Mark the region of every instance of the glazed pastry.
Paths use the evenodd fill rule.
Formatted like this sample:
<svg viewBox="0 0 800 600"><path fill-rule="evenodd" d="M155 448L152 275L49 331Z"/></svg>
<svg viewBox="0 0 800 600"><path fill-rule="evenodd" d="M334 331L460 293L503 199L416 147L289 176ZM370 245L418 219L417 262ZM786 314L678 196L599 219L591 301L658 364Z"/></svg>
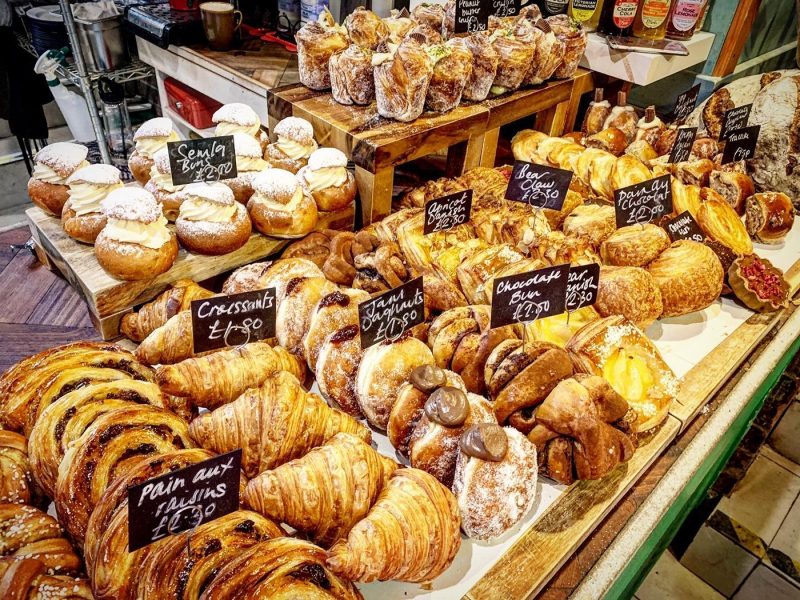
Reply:
<svg viewBox="0 0 800 600"><path fill-rule="evenodd" d="M469 538L481 541L487 541L499 537L517 524L532 510L536 497L536 483L538 470L536 447L520 432L510 427L502 428L496 425L472 426L461 435L453 486L462 520L461 527Z"/></svg>
<svg viewBox="0 0 800 600"><path fill-rule="evenodd" d="M316 367L317 382L321 393L327 400L332 401L346 413L356 417L361 417L362 413L356 394L356 381L363 352L361 348L358 324L350 324L335 331L327 336L320 347Z"/></svg>
<svg viewBox="0 0 800 600"><path fill-rule="evenodd" d="M653 173L637 158L631 155L626 154L618 158L615 162L611 177L611 183L614 190L616 190L647 181L653 178Z"/></svg>
<svg viewBox="0 0 800 600"><path fill-rule="evenodd" d="M525 129L519 131L512 137L511 144L513 156L517 160L522 160L528 162L537 162L538 148L541 143L549 137L544 133L533 130Z"/></svg>
<svg viewBox="0 0 800 600"><path fill-rule="evenodd" d="M625 154L629 154L634 156L646 165L650 165L650 163L658 157L658 153L650 143L644 140L638 140L630 144L625 150Z"/></svg>
<svg viewBox="0 0 800 600"><path fill-rule="evenodd" d="M267 134L261 128L261 120L251 107L243 103L228 103L219 108L212 116L212 122L216 124L214 134L216 136L224 136L242 134L252 137L259 143L263 154L269 141Z"/></svg>
<svg viewBox="0 0 800 600"><path fill-rule="evenodd" d="M58 142L49 145L37 152L34 158L34 166L32 175L27 185L28 194L32 202L47 213L58 217L62 215L63 208L69 197L69 189L67 181L75 172L90 164L85 160L89 150L84 145L65 142Z"/></svg>
<svg viewBox="0 0 800 600"><path fill-rule="evenodd" d="M678 127L674 124L661 131L653 146L658 156L664 156L669 154L677 137Z"/></svg>
<svg viewBox="0 0 800 600"><path fill-rule="evenodd" d="M709 177L714 167L714 163L708 159L697 159L674 164L674 176L681 180L685 185L708 186L709 182Z"/></svg>
<svg viewBox="0 0 800 600"><path fill-rule="evenodd" d="M712 139L719 139L726 111L736 107L727 88L723 86L715 91L712 95L706 102L702 110L702 120L708 134Z"/></svg>
<svg viewBox="0 0 800 600"><path fill-rule="evenodd" d="M489 293L485 286L493 276L503 268L523 260L524 256L507 244L501 244L490 247L473 255L462 262L457 269L457 274L461 287L470 304L488 304Z"/></svg>
<svg viewBox="0 0 800 600"><path fill-rule="evenodd" d="M587 137L598 133L603 129L603 125L610 113L611 109L610 102L603 99L603 88L595 88L593 101L588 106L581 129L581 132Z"/></svg>
<svg viewBox="0 0 800 600"><path fill-rule="evenodd" d="M177 258L178 244L175 234L169 231L161 206L149 192L140 188L129 187L112 192L101 204L102 211L108 221L96 239L95 248L95 255L100 266L111 276L123 280L134 280L151 279L169 270Z"/></svg>
<svg viewBox="0 0 800 600"><path fill-rule="evenodd" d="M676 178L674 176L671 180L673 211L677 216L684 212L688 212L697 220L702 199L701 198L702 190L697 186L689 186L685 185Z"/></svg>
<svg viewBox="0 0 800 600"><path fill-rule="evenodd" d="M343 24L347 31L351 43L372 50L376 48L389 37L389 27L373 12L362 6L358 6L348 15Z"/></svg>
<svg viewBox="0 0 800 600"><path fill-rule="evenodd" d="M447 42L453 45L462 47L471 52L473 59L472 70L466 80L462 93L462 99L473 101L481 101L486 99L496 75L499 61L499 55L489 40L488 36L478 33L474 33L465 37L455 38Z"/></svg>
<svg viewBox="0 0 800 600"><path fill-rule="evenodd" d="M693 144L691 153L699 159L713 159L720 153L718 141L710 137L697 137Z"/></svg>
<svg viewBox="0 0 800 600"><path fill-rule="evenodd" d="M230 188L234 195L236 201L242 204L246 204L253 193L253 179L258 173L271 166L269 162L265 161L262 157L263 151L262 147L256 139L249 135L241 133L237 133L233 135L234 140L235 156L237 171L237 177L225 179L219 183Z"/></svg>
<svg viewBox="0 0 800 600"><path fill-rule="evenodd" d="M146 190L151 193L162 206L165 217L170 221L174 221L178 216L180 205L184 198L183 193L184 185L173 185L172 180L171 168L168 152L165 148L156 152L153 157L154 164L151 170L150 180L145 186Z"/></svg>
<svg viewBox="0 0 800 600"><path fill-rule="evenodd" d="M593 195L608 202L612 202L614 197L614 190L612 182L612 175L618 159L613 154L599 149L589 148L579 157L576 163L578 177L584 182L590 186Z"/></svg>
<svg viewBox="0 0 800 600"><path fill-rule="evenodd" d="M412 20L420 24L424 24L429 26L436 31L442 31L445 14L445 8L440 4L422 2L415 7L411 12L411 16Z"/></svg>
<svg viewBox="0 0 800 600"><path fill-rule="evenodd" d="M146 365L167 364L172 364L194 356L193 341L193 333L191 317L191 311L187 309L176 314L145 337L135 351L136 359Z"/></svg>
<svg viewBox="0 0 800 600"><path fill-rule="evenodd" d="M326 9L316 22L307 22L295 35L298 53L298 69L300 82L307 87L314 90L324 90L331 87L328 62L335 53L344 49L349 45L346 29L335 24L332 17Z"/></svg>
<svg viewBox="0 0 800 600"><path fill-rule="evenodd" d="M272 167L296 173L307 164L308 159L318 146L314 138L314 132L311 123L298 117L287 117L276 124L272 132L276 140L267 147L266 158Z"/></svg>
<svg viewBox="0 0 800 600"><path fill-rule="evenodd" d="M732 207L727 203L723 197L704 187L703 192L710 192L701 204L697 212L696 219L700 227L707 236L731 249L734 253L740 256L751 254L753 250L752 242L743 223Z"/></svg>
<svg viewBox="0 0 800 600"><path fill-rule="evenodd" d="M671 245L669 237L664 229L651 223L640 225L632 225L618 229L602 242L599 250L604 264L616 266L627 266L644 267Z"/></svg>
<svg viewBox="0 0 800 600"><path fill-rule="evenodd" d="M632 432L637 433L649 430L661 423L667 416L670 406L678 391L678 380L662 358L653 343L632 323L618 314L587 324L566 345L577 371L602 376L633 410L635 417L628 419Z"/></svg>
<svg viewBox="0 0 800 600"><path fill-rule="evenodd" d="M400 385L407 380L414 368L434 362L432 355L426 344L407 334L395 341L387 340L376 344L365 350L357 374L355 388L358 404L370 424L383 430L386 429L391 409L395 402Z"/></svg>
<svg viewBox="0 0 800 600"><path fill-rule="evenodd" d="M566 79L573 76L584 53L587 43L586 30L565 14L549 16L546 21L557 38L563 43L565 48L563 59L553 74L556 79Z"/></svg>
<svg viewBox="0 0 800 600"><path fill-rule="evenodd" d="M491 34L490 40L499 57L497 72L490 91L490 95L500 95L515 90L521 86L534 58L535 47L515 38L510 30L499 29Z"/></svg>
<svg viewBox="0 0 800 600"><path fill-rule="evenodd" d="M277 339L279 344L305 361L303 340L308 329L313 309L318 301L323 297L337 290L337 286L326 279L321 277L313 278L295 278L289 281L284 295L277 308L275 329Z"/></svg>
<svg viewBox="0 0 800 600"><path fill-rule="evenodd" d="M242 469L249 478L265 470L271 469L303 455L311 449L324 443L339 432L351 433L366 441L370 441L370 432L353 418L337 410L329 408L319 396L305 391L295 377L289 373L281 371L268 379L258 388L251 388L234 401L196 418L190 425L191 436L205 447L219 454L243 448Z"/></svg>
<svg viewBox="0 0 800 600"><path fill-rule="evenodd" d="M747 200L747 205L745 213L745 221L748 233L757 242L768 244L776 244L781 242L791 230L794 222L794 208L791 200L786 194L779 192L764 192L751 195Z"/></svg>
<svg viewBox="0 0 800 600"><path fill-rule="evenodd" d="M123 187L119 170L110 165L96 164L77 169L67 180L69 187L69 198L64 205L61 220L65 232L72 238L89 244L93 244L106 223L106 218L101 209L101 202L113 191Z"/></svg>
<svg viewBox="0 0 800 600"><path fill-rule="evenodd" d="M175 282L172 287L161 294L154 300L142 306L138 312L132 312L123 316L120 327L120 332L131 340L137 342L141 341L157 328L166 323L167 320L179 312L190 309L191 301L213 297L214 293L187 279L182 279Z"/></svg>
<svg viewBox="0 0 800 600"><path fill-rule="evenodd" d="M414 27L416 22L410 18L408 10L403 10L391 9L390 16L382 19L389 29L389 38L392 43L399 44Z"/></svg>
<svg viewBox="0 0 800 600"><path fill-rule="evenodd" d="M252 229L249 216L245 207L235 201L234 194L229 186L219 182L189 184L184 190L185 198L181 205L176 223L177 238L187 250L195 253L209 255L220 255L232 252L245 245L249 239Z"/></svg>
<svg viewBox="0 0 800 600"><path fill-rule="evenodd" d="M358 325L358 305L369 299L369 294L360 290L344 288L322 296L313 306L307 326L307 330L303 339L303 353L312 372L316 371L317 363L322 346L328 336L342 328L351 325Z"/></svg>
<svg viewBox="0 0 800 600"><path fill-rule="evenodd" d="M27 441L23 435L10 431L0 430L0 483L0 503L23 504L31 504L40 500L40 494L34 482L28 455Z"/></svg>
<svg viewBox="0 0 800 600"><path fill-rule="evenodd" d="M93 600L92 590L87 580L63 575L50 575L46 573L46 565L36 558L15 559L5 558L0 560L0 597L10 600L33 600L49 598L58 598L62 600Z"/></svg>
<svg viewBox="0 0 800 600"><path fill-rule="evenodd" d="M563 348L575 333L586 324L601 317L592 306L584 306L579 309L535 320L524 324L526 338L542 342L546 342Z"/></svg>
<svg viewBox="0 0 800 600"><path fill-rule="evenodd" d="M315 228L318 220L317 206L312 197L306 192L292 173L281 169L269 168L259 173L253 180L254 193L248 202L247 207L254 225L262 234L282 238L301 238Z"/></svg>
<svg viewBox="0 0 800 600"><path fill-rule="evenodd" d="M613 107L609 115L604 124L603 128L615 127L623 131L629 143L634 141L637 129L638 117L633 107L627 104L627 93L620 91L617 96L617 105Z"/></svg>
<svg viewBox="0 0 800 600"><path fill-rule="evenodd" d="M462 377L467 390L480 394L485 394L485 383L483 373L485 362L496 345L507 339L516 339L518 333L514 327L505 327L490 329L490 305L474 305L454 308L444 312L432 321L428 334L428 343L431 348L435 363L440 368L452 370Z"/></svg>
<svg viewBox="0 0 800 600"><path fill-rule="evenodd" d="M343 152L334 148L322 148L313 152L308 159L308 164L297 173L297 178L307 193L311 195L320 211L335 211L345 208L353 203L356 193L356 186L354 176L347 168L347 158Z"/></svg>
<svg viewBox="0 0 800 600"><path fill-rule="evenodd" d="M616 315L622 315L643 330L650 326L663 312L663 302L660 290L653 277L647 270L639 267L626 267L602 266L596 301L594 307L601 317Z"/></svg>
<svg viewBox="0 0 800 600"><path fill-rule="evenodd" d="M689 240L677 240L647 267L660 289L663 303L662 317L676 316L700 310L714 302L719 296L722 290L724 273L720 261L715 253L704 244Z"/></svg>
<svg viewBox="0 0 800 600"><path fill-rule="evenodd" d="M460 520L456 499L451 492L430 475L418 469L409 468L396 470L366 517L354 525L345 540L338 541L329 551L326 563L334 573L354 581L368 582L378 580L392 580L415 582L431 581L444 572L451 563L462 542L459 534Z"/></svg>
<svg viewBox="0 0 800 600"><path fill-rule="evenodd" d="M157 375L158 384L164 392L173 395L190 398L193 404L212 410L234 400L249 388L258 387L278 371L286 371L301 381L305 379L305 366L301 360L280 346L273 348L263 342L255 342L236 347L230 348L201 357L187 359L174 365L163 365L158 368Z"/></svg>
<svg viewBox="0 0 800 600"><path fill-rule="evenodd" d="M656 114L655 106L651 105L646 108L645 114L637 123L637 129L635 137L635 141L645 141L652 145L656 144L665 129L664 123Z"/></svg>
<svg viewBox="0 0 800 600"><path fill-rule="evenodd" d="M332 55L329 62L329 68L332 98L341 104L349 105L353 104L362 105L370 104L374 98L375 94L372 61L372 51L356 44L352 44L343 50Z"/></svg>
<svg viewBox="0 0 800 600"><path fill-rule="evenodd" d="M563 232L568 235L583 236L590 240L593 245L598 246L616 230L615 212L613 207L593 204L584 204L573 210L565 219L563 225Z"/></svg>
<svg viewBox="0 0 800 600"><path fill-rule="evenodd" d="M620 156L624 153L628 143L626 136L621 130L615 127L608 127L594 134L587 136L585 140L586 147L591 148L597 148L618 156Z"/></svg>
<svg viewBox="0 0 800 600"><path fill-rule="evenodd" d="M0 557L8 557L18 560L34 558L42 562L45 570L49 574L75 574L81 571L81 562L70 544L63 536L61 528L53 517L31 506L2 503L0 507Z"/></svg>
<svg viewBox="0 0 800 600"><path fill-rule="evenodd" d="M594 262L601 262L600 256L596 253L588 238L568 236L560 231L553 231L544 235L523 239L519 245L521 248L527 246L529 252L532 259L537 259L546 266L568 263L575 265L584 265Z"/></svg>
<svg viewBox="0 0 800 600"><path fill-rule="evenodd" d="M766 259L761 258L754 254L738 258L732 263L727 272L730 287L738 299L742 301L748 308L760 312L773 312L787 306L790 291L790 287L781 270L775 267Z"/></svg>
<svg viewBox="0 0 800 600"><path fill-rule="evenodd" d="M330 255L330 249L332 241L340 232L330 229L312 232L303 238L289 244L283 252L281 256L285 258L304 258L314 263L321 269Z"/></svg>
<svg viewBox="0 0 800 600"><path fill-rule="evenodd" d="M386 118L406 122L415 120L422 113L430 80L433 74L433 66L428 55L420 44L411 36L402 42L393 53L383 44L373 58L375 89L378 114Z"/></svg>
<svg viewBox="0 0 800 600"><path fill-rule="evenodd" d="M254 598L322 598L334 600L360 600L362 596L351 582L336 577L325 565L326 551L309 542L287 537L280 537L255 545L221 568L200 597L200 600L246 600Z"/></svg>
<svg viewBox="0 0 800 600"><path fill-rule="evenodd" d="M745 201L756 192L752 179L745 173L722 171L713 170L710 174L710 179L709 184L711 188L722 196L740 216L745 214Z"/></svg>
<svg viewBox="0 0 800 600"><path fill-rule="evenodd" d="M357 273L355 266L355 256L376 250L380 243L376 236L372 235L365 231L356 234L349 232L338 232L331 241L329 255L321 266L325 275L329 280L341 285L352 286Z"/></svg>
<svg viewBox="0 0 800 600"><path fill-rule="evenodd" d="M420 271L431 265L438 254L454 244L474 238L475 232L471 225L467 223L456 226L446 231L436 232L428 235L424 235L424 213L419 213L405 221L397 230L397 240L405 258L411 267Z"/></svg>
<svg viewBox="0 0 800 600"><path fill-rule="evenodd" d="M167 143L180 141L180 137L174 129L172 121L165 117L156 117L144 122L135 132L133 138L135 149L128 159L128 166L136 181L145 186L150 178L154 162L153 158L155 153L167 147Z"/></svg>
<svg viewBox="0 0 800 600"><path fill-rule="evenodd" d="M433 64L433 72L428 89L425 105L427 109L437 112L445 112L453 109L459 105L464 88L472 73L473 65L473 54L462 44L449 41L443 44L429 46L425 48Z"/></svg>
<svg viewBox="0 0 800 600"><path fill-rule="evenodd" d="M338 433L321 446L312 449L305 455L261 474L249 482L243 500L252 509L278 522L282 522L303 533L320 546L327 547L345 536L356 523L366 516L392 474L398 467L394 461L379 454L360 438L346 433Z"/></svg>

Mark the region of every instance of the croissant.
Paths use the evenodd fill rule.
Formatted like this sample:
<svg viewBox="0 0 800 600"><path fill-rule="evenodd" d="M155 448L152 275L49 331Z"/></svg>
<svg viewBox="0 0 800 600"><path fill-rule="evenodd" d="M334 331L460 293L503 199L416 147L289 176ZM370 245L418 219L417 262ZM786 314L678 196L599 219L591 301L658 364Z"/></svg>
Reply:
<svg viewBox="0 0 800 600"><path fill-rule="evenodd" d="M176 363L194 356L193 339L193 333L191 311L187 310L181 312L170 318L167 322L150 333L135 350L135 355L138 360L147 365L166 364Z"/></svg>
<svg viewBox="0 0 800 600"><path fill-rule="evenodd" d="M43 600L54 598L61 600L93 600L93 596L87 580L61 575L47 575L45 565L38 559L0 559L0 597L9 600Z"/></svg>
<svg viewBox="0 0 800 600"><path fill-rule="evenodd" d="M242 467L246 475L252 477L265 470L274 468L290 460L302 456L311 449L324 443L339 432L351 433L367 441L371 439L370 431L347 414L329 407L319 396L305 391L294 376L285 372L278 372L258 388L250 389L234 401L195 419L190 426L191 435L203 446L219 453L229 452L239 448L243 448Z"/></svg>
<svg viewBox="0 0 800 600"><path fill-rule="evenodd" d="M29 461L27 441L22 435L10 431L0 430L0 503L29 504L39 500L39 493L35 485Z"/></svg>
<svg viewBox="0 0 800 600"><path fill-rule="evenodd" d="M16 504L0 504L0 556L7 556L15 559L34 558L42 562L45 570L49 574L75 574L81 571L81 561L70 544L62 535L61 527L53 517L33 507Z"/></svg>
<svg viewBox="0 0 800 600"><path fill-rule="evenodd" d="M452 493L431 475L418 469L408 468L395 471L367 516L354 526L345 540L338 541L328 553L327 565L336 574L351 580L365 582L390 579L413 582L430 581L444 572L451 563L460 547L460 517L456 500Z"/></svg>
<svg viewBox="0 0 800 600"><path fill-rule="evenodd" d="M214 293L202 287L190 280L180 280L174 283L173 287L165 291L154 300L142 306L138 312L124 315L120 325L120 332L133 341L140 342L154 330L162 325L173 316L179 312L190 309L191 301L213 297Z"/></svg>
<svg viewBox="0 0 800 600"><path fill-rule="evenodd" d="M339 578L325 566L326 554L324 550L307 541L284 537L280 537L256 544L223 567L201 595L199 600L248 600L260 598L355 600L361 600L362 596L351 582Z"/></svg>
<svg viewBox="0 0 800 600"><path fill-rule="evenodd" d="M346 536L352 527L366 515L392 474L399 467L394 461L379 454L360 438L346 433L338 433L323 445L309 451L306 455L265 472L249 482L244 497L247 506L276 521L283 522L310 536L315 543L325 547Z"/></svg>
<svg viewBox="0 0 800 600"><path fill-rule="evenodd" d="M302 381L306 375L305 364L295 355L280 347L273 348L262 342L255 342L239 347L231 348L200 357L190 358L178 363L159 367L157 374L158 383L165 392L173 395L190 397L195 404L209 409L213 409L234 400L249 388L260 386L265 380L279 371L287 371Z"/></svg>

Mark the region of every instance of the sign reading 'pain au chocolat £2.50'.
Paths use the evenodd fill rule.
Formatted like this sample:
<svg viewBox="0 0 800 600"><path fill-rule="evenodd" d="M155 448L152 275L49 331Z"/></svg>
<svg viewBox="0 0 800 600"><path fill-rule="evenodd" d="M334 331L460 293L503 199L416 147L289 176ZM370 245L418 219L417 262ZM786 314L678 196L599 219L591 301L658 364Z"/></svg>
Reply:
<svg viewBox="0 0 800 600"><path fill-rule="evenodd" d="M515 323L531 321L549 316L563 313L565 309L569 265L564 264L519 274L495 279L493 285L491 312L491 327L494 328Z"/></svg>
<svg viewBox="0 0 800 600"><path fill-rule="evenodd" d="M363 302L358 305L361 348L365 349L375 344L385 341L394 341L410 328L423 322L425 309L423 289L423 278L419 277L407 283Z"/></svg>

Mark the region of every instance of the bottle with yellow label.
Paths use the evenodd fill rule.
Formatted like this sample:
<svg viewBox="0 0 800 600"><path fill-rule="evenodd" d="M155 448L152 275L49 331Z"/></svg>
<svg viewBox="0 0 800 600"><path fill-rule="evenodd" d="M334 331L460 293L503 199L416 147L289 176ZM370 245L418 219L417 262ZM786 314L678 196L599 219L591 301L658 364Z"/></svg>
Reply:
<svg viewBox="0 0 800 600"><path fill-rule="evenodd" d="M670 10L671 0L642 0L636 15L633 28L633 33L635 37L652 40L659 40L664 39Z"/></svg>
<svg viewBox="0 0 800 600"><path fill-rule="evenodd" d="M569 15L571 19L581 24L586 31L592 31L596 30L599 22L600 16L602 10L603 0L570 0L569 5Z"/></svg>

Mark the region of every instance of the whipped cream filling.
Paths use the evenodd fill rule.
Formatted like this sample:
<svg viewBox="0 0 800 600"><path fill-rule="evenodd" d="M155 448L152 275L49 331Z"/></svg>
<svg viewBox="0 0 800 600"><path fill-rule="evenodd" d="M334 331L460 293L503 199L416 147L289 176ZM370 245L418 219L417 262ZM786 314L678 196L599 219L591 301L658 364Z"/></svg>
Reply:
<svg viewBox="0 0 800 600"><path fill-rule="evenodd" d="M159 172L157 168L154 165L151 169L151 176L150 181L159 189L171 193L182 190L185 187L182 185L173 185L171 173L164 174Z"/></svg>
<svg viewBox="0 0 800 600"><path fill-rule="evenodd" d="M111 191L124 187L121 182L110 185L98 185L81 182L71 184L68 193L70 201L70 208L79 216L88 214L101 212L100 203Z"/></svg>
<svg viewBox="0 0 800 600"><path fill-rule="evenodd" d="M342 167L330 167L323 168L313 171L306 169L303 175L307 189L312 192L333 187L338 187L343 185L347 182L348 176L346 168Z"/></svg>
<svg viewBox="0 0 800 600"><path fill-rule="evenodd" d="M279 136L276 145L286 156L293 160L296 160L308 157L316 148L314 143L306 145L300 143L282 136Z"/></svg>
<svg viewBox="0 0 800 600"><path fill-rule="evenodd" d="M180 205L180 218L192 221L202 221L220 223L226 223L232 221L237 209L236 204L225 205L195 196L190 196Z"/></svg>
<svg viewBox="0 0 800 600"><path fill-rule="evenodd" d="M35 163L32 175L32 178L44 182L53 184L66 185L66 179L70 176L63 177L47 165L40 163ZM88 161L83 160L76 168L75 171L89 165Z"/></svg>
<svg viewBox="0 0 800 600"><path fill-rule="evenodd" d="M261 171L269 167L269 163L262 158L256 157L241 156L237 155L236 160L237 172L240 173L244 171Z"/></svg>
<svg viewBox="0 0 800 600"><path fill-rule="evenodd" d="M166 148L167 142L175 142L180 140L178 135L174 130L167 137L147 137L141 138L135 141L135 148L138 153L144 157L152 159L155 153L164 148Z"/></svg>
<svg viewBox="0 0 800 600"><path fill-rule="evenodd" d="M222 136L233 135L237 133L246 134L258 139L260 132L260 122L256 122L253 124L248 126L227 122L221 122L216 125L215 132L215 136Z"/></svg>
<svg viewBox="0 0 800 600"><path fill-rule="evenodd" d="M657 117L651 121L646 121L645 117L641 117L637 123L637 127L640 129L651 129L661 127L664 125L660 118Z"/></svg>
<svg viewBox="0 0 800 600"><path fill-rule="evenodd" d="M104 230L104 235L117 242L138 244L153 249L159 249L170 240L170 233L167 227L167 219L162 215L153 223L143 223L139 221L126 220L109 218Z"/></svg>

